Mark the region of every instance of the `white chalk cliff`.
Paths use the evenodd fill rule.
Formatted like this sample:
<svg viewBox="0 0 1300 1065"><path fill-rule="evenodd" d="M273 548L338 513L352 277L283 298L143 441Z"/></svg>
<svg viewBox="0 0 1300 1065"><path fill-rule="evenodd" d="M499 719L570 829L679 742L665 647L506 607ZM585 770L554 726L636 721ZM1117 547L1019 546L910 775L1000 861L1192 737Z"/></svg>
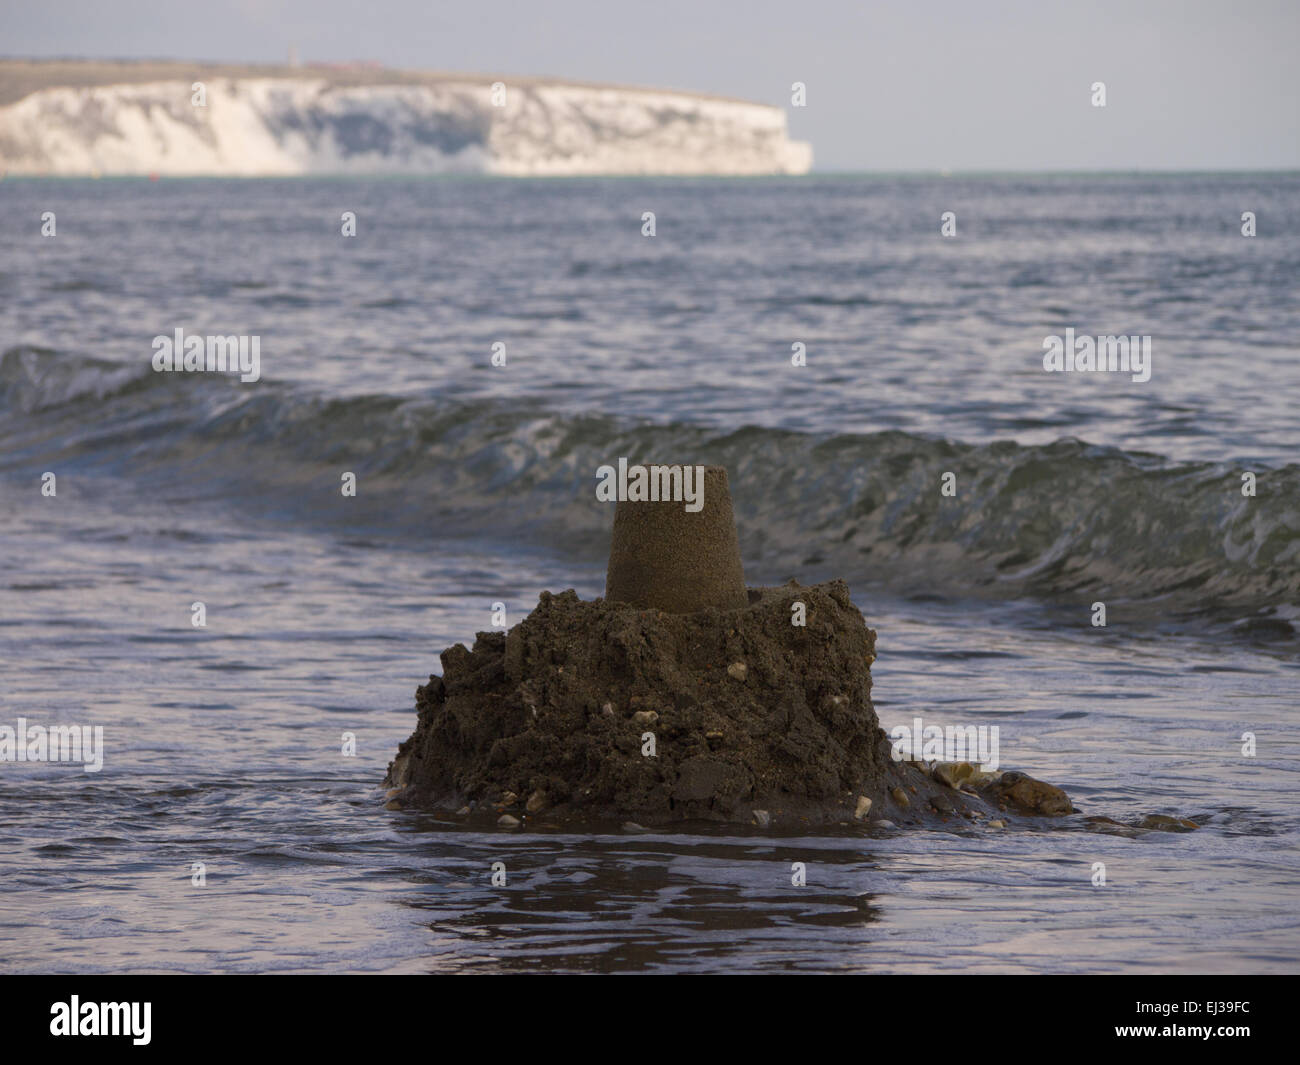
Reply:
<svg viewBox="0 0 1300 1065"><path fill-rule="evenodd" d="M293 77L213 77L205 82L206 106L194 105L190 79L95 85L46 85L0 107L0 169L12 174L87 175L199 175L406 174L479 173L520 176L801 174L811 169L811 146L787 139L785 111L777 107L677 92L548 83L506 84L504 107L494 105L490 80L444 78L422 83L339 84L339 79L307 70Z"/></svg>

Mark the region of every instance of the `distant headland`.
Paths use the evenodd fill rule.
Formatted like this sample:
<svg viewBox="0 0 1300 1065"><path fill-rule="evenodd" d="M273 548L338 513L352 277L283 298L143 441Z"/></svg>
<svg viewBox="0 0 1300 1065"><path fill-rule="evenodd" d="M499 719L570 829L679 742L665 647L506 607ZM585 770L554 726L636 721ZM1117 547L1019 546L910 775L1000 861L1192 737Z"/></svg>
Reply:
<svg viewBox="0 0 1300 1065"><path fill-rule="evenodd" d="M689 92L535 78L393 70L370 64L263 66L162 61L0 60L0 168L12 175L95 176L146 174L185 176L284 176L308 174L403 174L476 173L518 176L803 174L812 166L811 146L788 138L785 113L780 107Z"/></svg>

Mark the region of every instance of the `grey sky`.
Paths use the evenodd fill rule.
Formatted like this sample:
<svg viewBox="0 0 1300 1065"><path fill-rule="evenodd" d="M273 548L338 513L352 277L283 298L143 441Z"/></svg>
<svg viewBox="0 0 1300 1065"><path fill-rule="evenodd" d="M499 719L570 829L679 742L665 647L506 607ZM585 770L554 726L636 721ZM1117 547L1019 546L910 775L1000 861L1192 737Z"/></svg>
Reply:
<svg viewBox="0 0 1300 1065"><path fill-rule="evenodd" d="M134 0L3 0L1 51L11 57L167 58L283 62L292 44L304 62L367 59L398 67L566 77L713 92L787 106L793 136L813 142L818 169L1195 169L1300 167L1300 0L750 0L481 0L204 0L198 3ZM788 109L794 80L808 84L808 107ZM1089 86L1096 80L1106 83L1108 106L1091 107Z"/></svg>

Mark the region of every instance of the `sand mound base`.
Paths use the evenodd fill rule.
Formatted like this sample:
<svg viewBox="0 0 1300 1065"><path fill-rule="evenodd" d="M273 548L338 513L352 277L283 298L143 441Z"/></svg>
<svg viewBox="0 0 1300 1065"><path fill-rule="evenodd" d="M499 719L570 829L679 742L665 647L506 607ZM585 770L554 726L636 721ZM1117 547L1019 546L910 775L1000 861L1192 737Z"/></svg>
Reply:
<svg viewBox="0 0 1300 1065"><path fill-rule="evenodd" d="M444 673L417 690L418 726L388 769L391 805L432 807L511 822L633 821L644 826L698 820L777 825L996 818L1008 807L1038 815L1072 812L1064 792L1021 775L955 777L918 764L894 762L870 699L875 635L852 604L844 581L748 590L748 607L674 614L603 600L581 601L573 591L542 595L537 608L507 633L479 633L471 651L458 644L441 654ZM804 625L793 624L802 603Z"/></svg>

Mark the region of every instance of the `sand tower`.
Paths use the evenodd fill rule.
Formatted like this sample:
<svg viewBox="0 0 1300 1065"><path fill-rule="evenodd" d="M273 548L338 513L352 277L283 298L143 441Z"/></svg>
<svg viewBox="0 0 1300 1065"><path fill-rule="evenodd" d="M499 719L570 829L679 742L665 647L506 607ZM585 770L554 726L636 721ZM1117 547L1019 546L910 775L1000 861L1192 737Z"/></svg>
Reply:
<svg viewBox="0 0 1300 1065"><path fill-rule="evenodd" d="M704 467L703 509L689 513L681 501L638 502L619 500L616 508L607 574L606 599L681 615L711 608L727 610L745 607L748 603L726 469L722 467Z"/></svg>

